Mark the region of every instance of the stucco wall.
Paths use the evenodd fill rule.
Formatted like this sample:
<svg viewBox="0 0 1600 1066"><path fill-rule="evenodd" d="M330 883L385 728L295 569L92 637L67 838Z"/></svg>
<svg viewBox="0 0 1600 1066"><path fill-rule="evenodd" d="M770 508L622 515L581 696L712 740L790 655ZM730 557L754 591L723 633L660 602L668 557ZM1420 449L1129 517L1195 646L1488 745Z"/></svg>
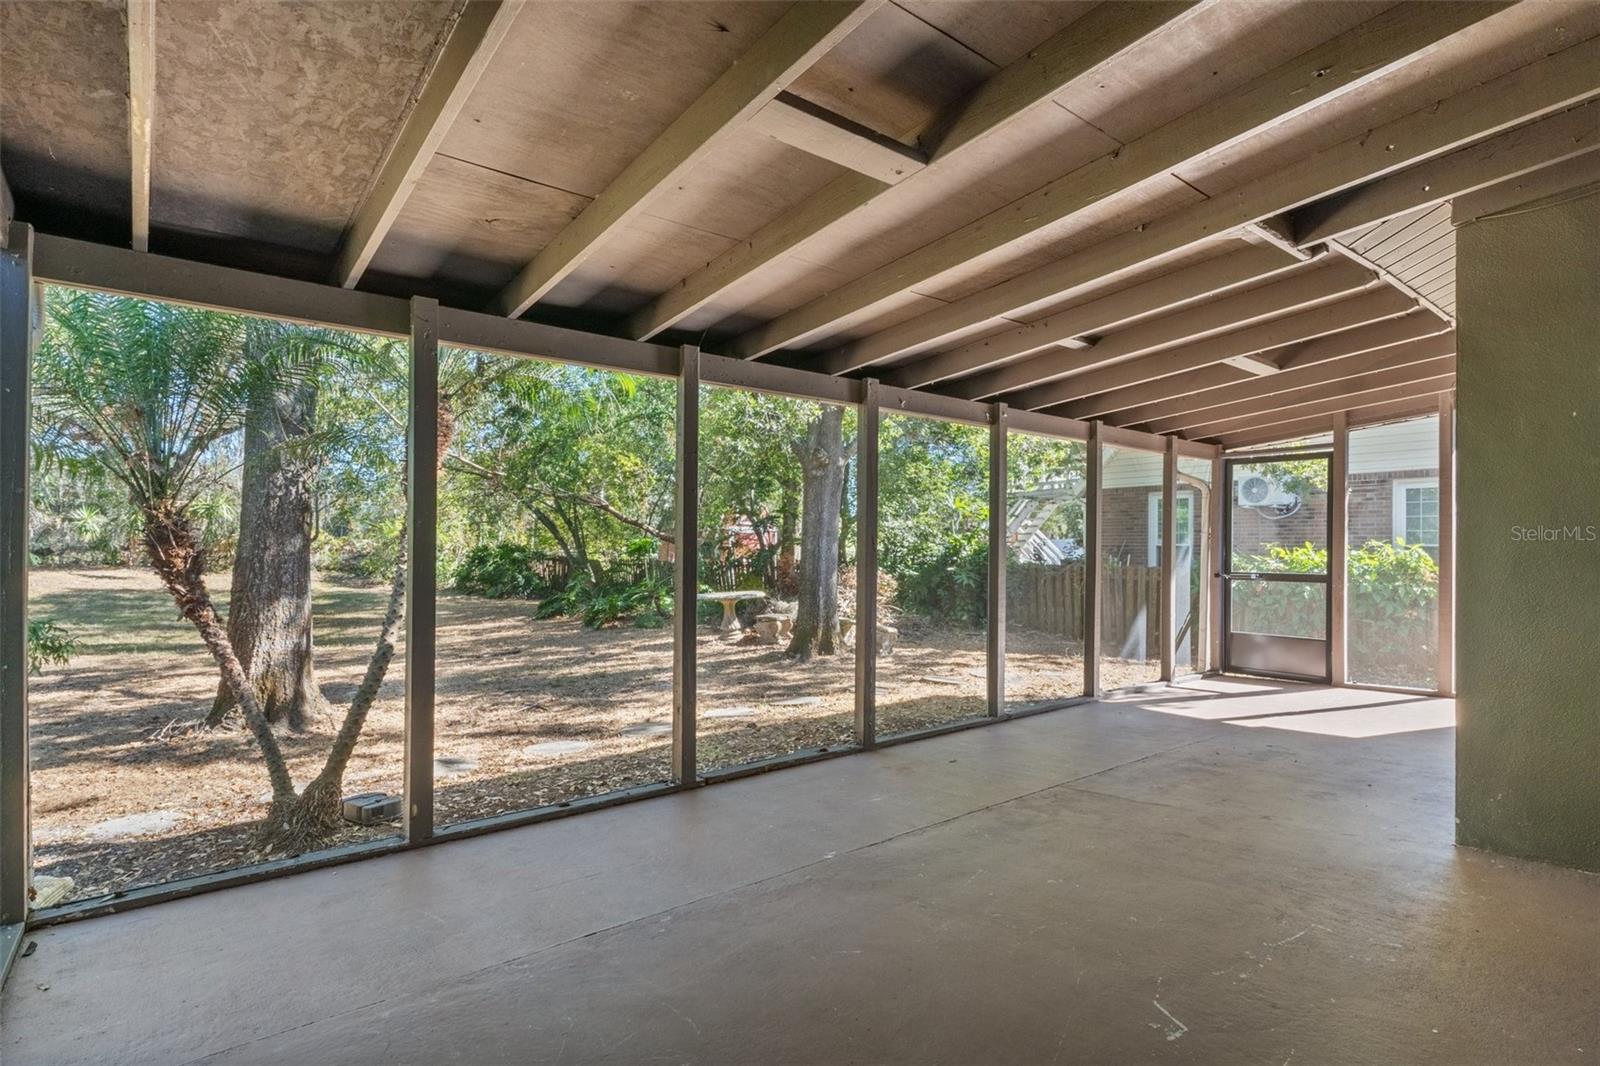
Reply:
<svg viewBox="0 0 1600 1066"><path fill-rule="evenodd" d="M1600 196L1591 196L1465 225L1458 233L1458 663L1457 803L1459 843L1600 871L1600 634L1600 486Z"/></svg>

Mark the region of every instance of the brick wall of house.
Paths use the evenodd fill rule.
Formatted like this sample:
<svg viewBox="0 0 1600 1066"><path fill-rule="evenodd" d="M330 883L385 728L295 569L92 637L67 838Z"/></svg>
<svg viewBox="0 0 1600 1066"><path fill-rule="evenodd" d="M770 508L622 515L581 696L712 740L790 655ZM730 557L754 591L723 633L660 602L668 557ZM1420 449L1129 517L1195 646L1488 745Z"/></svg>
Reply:
<svg viewBox="0 0 1600 1066"><path fill-rule="evenodd" d="M1347 482L1349 497L1347 520L1347 543L1352 546L1360 546L1371 540L1388 541L1394 536L1394 482L1398 480L1437 477L1437 468L1349 475Z"/></svg>

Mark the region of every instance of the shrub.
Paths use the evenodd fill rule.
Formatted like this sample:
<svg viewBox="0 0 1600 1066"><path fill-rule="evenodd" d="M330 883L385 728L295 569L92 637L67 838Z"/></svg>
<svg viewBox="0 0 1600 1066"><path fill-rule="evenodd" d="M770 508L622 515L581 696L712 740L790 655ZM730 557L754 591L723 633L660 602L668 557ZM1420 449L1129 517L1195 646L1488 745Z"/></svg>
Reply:
<svg viewBox="0 0 1600 1066"><path fill-rule="evenodd" d="M1372 539L1347 553L1348 654L1352 664L1359 663L1361 675L1405 683L1426 681L1431 675L1431 653L1437 643L1438 566L1421 546ZM1287 582L1260 582L1236 585L1233 606L1233 624L1238 629L1293 636L1322 636L1325 626L1325 592L1320 585ZM1327 570L1327 552L1308 543L1297 546L1270 546L1264 554L1241 558L1237 569L1262 572L1315 573Z"/></svg>
<svg viewBox="0 0 1600 1066"><path fill-rule="evenodd" d="M549 594L560 583L553 561L541 555L530 546L505 541L469 549L455 568L452 577L453 584L460 591L492 598L535 598Z"/></svg>
<svg viewBox="0 0 1600 1066"><path fill-rule="evenodd" d="M65 666L79 648L78 642L65 628L54 622L42 619L28 621L28 636L27 657L30 676L40 674L46 666Z"/></svg>

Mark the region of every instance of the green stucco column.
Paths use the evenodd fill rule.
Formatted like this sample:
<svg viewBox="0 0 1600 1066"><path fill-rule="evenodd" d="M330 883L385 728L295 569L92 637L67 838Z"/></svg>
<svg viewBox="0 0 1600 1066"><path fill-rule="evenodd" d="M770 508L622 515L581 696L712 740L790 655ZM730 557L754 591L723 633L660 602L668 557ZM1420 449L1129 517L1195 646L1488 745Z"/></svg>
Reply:
<svg viewBox="0 0 1600 1066"><path fill-rule="evenodd" d="M1600 194L1573 194L1468 223L1458 231L1458 392L1457 839L1460 844L1600 871Z"/></svg>

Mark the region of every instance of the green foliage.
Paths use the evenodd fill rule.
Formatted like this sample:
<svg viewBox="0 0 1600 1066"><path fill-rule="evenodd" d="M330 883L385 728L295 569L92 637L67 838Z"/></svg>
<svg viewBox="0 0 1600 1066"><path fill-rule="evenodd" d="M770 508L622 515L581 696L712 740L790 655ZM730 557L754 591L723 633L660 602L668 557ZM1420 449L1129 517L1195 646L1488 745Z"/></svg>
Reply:
<svg viewBox="0 0 1600 1066"><path fill-rule="evenodd" d="M893 414L884 418L880 434L879 563L897 581L897 606L905 612L938 622L966 625L981 624L987 613L988 433L983 428Z"/></svg>
<svg viewBox="0 0 1600 1066"><path fill-rule="evenodd" d="M66 629L53 621L42 619L33 619L28 622L27 635L27 653L28 671L30 675L40 674L46 666L65 666L79 649L79 643Z"/></svg>
<svg viewBox="0 0 1600 1066"><path fill-rule="evenodd" d="M548 596L540 602L535 614L541 618L577 616L586 627L599 629L630 620L641 628L661 628L672 615L672 590L670 577L654 568L647 568L642 575L628 576L625 568L619 568L610 574L596 578L590 574L575 576L563 589Z"/></svg>
<svg viewBox="0 0 1600 1066"><path fill-rule="evenodd" d="M536 552L531 546L504 541L491 545L481 545L468 549L453 571L452 580L455 587L462 591L492 598L537 598L553 591L565 582L552 580L553 573L549 559Z"/></svg>
<svg viewBox="0 0 1600 1066"><path fill-rule="evenodd" d="M1423 547L1373 539L1347 553L1347 603L1350 623L1348 653L1351 664L1360 664L1364 675L1405 683L1426 681L1432 649L1437 643L1438 566ZM1321 637L1325 631L1325 585L1311 583L1262 581L1234 583L1233 626L1240 630L1291 636ZM1307 543L1296 546L1270 546L1264 554L1236 559L1236 569L1267 573L1323 573L1328 565L1328 551Z"/></svg>

